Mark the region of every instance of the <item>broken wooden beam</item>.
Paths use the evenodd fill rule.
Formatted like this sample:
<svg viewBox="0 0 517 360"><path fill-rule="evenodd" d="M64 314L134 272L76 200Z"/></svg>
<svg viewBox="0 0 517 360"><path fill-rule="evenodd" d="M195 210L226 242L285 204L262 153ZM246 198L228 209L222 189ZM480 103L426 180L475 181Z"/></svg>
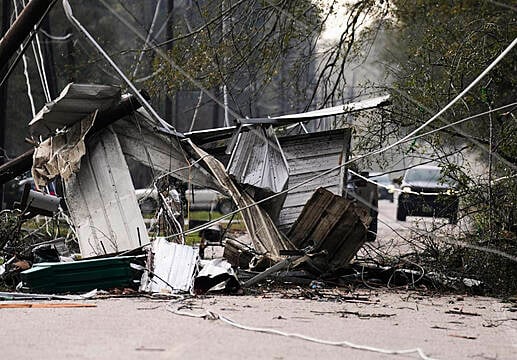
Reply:
<svg viewBox="0 0 517 360"><path fill-rule="evenodd" d="M230 239L226 239L224 251L223 256L232 266L242 269L248 269L251 261L254 255L250 250L250 246L248 246L238 241Z"/></svg>
<svg viewBox="0 0 517 360"><path fill-rule="evenodd" d="M86 308L97 307L97 304L83 303L2 303L0 305L0 309L26 308Z"/></svg>

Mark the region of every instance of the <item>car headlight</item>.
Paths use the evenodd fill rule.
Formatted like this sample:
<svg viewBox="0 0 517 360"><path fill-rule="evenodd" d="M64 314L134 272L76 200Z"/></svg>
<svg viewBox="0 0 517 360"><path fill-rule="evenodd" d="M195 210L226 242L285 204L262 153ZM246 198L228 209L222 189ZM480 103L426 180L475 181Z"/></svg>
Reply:
<svg viewBox="0 0 517 360"><path fill-rule="evenodd" d="M453 189L447 189L446 192L447 195L453 195L457 192Z"/></svg>
<svg viewBox="0 0 517 360"><path fill-rule="evenodd" d="M402 191L407 193L411 192L411 187L407 186L406 186L402 188Z"/></svg>
<svg viewBox="0 0 517 360"><path fill-rule="evenodd" d="M388 193L394 193L395 188L394 187L393 185L388 185L387 188Z"/></svg>

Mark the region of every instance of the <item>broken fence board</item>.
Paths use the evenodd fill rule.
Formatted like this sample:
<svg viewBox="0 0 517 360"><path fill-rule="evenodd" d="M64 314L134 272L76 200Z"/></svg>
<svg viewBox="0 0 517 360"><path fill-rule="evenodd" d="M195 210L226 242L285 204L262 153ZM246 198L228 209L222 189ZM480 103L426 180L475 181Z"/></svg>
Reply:
<svg viewBox="0 0 517 360"><path fill-rule="evenodd" d="M347 265L365 241L369 223L371 219L366 210L356 205L349 200L334 194L320 187L311 197L303 209L299 217L293 225L288 235L294 245L301 249L310 245L314 247L313 252L326 250L328 263L331 271Z"/></svg>

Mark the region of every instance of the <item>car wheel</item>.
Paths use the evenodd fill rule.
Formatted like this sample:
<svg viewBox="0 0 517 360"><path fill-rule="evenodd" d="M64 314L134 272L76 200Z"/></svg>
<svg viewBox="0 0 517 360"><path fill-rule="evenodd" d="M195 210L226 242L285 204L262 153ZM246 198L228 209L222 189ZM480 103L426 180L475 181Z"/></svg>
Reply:
<svg viewBox="0 0 517 360"><path fill-rule="evenodd" d="M232 201L228 199L223 199L225 200L221 200L218 205L218 211L222 213L223 214L227 214L233 211L234 207L233 203Z"/></svg>
<svg viewBox="0 0 517 360"><path fill-rule="evenodd" d="M397 207L396 219L399 221L406 221L407 213L406 209L401 206L400 203Z"/></svg>
<svg viewBox="0 0 517 360"><path fill-rule="evenodd" d="M394 201L394 196L392 193L391 196L389 198L390 203L393 203Z"/></svg>

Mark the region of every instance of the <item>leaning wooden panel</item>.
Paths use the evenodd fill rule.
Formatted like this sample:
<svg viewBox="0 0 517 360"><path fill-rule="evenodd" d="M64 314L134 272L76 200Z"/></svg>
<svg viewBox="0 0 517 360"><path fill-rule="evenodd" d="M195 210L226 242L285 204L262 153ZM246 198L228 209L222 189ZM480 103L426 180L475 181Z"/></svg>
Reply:
<svg viewBox="0 0 517 360"><path fill-rule="evenodd" d="M307 202L298 218L293 225L288 236L295 246L302 248L313 245L313 252L318 252L323 250L327 252L326 260L330 270L335 270L348 264L365 242L369 224L371 219L366 210L350 200L334 194L323 188L319 188Z"/></svg>

